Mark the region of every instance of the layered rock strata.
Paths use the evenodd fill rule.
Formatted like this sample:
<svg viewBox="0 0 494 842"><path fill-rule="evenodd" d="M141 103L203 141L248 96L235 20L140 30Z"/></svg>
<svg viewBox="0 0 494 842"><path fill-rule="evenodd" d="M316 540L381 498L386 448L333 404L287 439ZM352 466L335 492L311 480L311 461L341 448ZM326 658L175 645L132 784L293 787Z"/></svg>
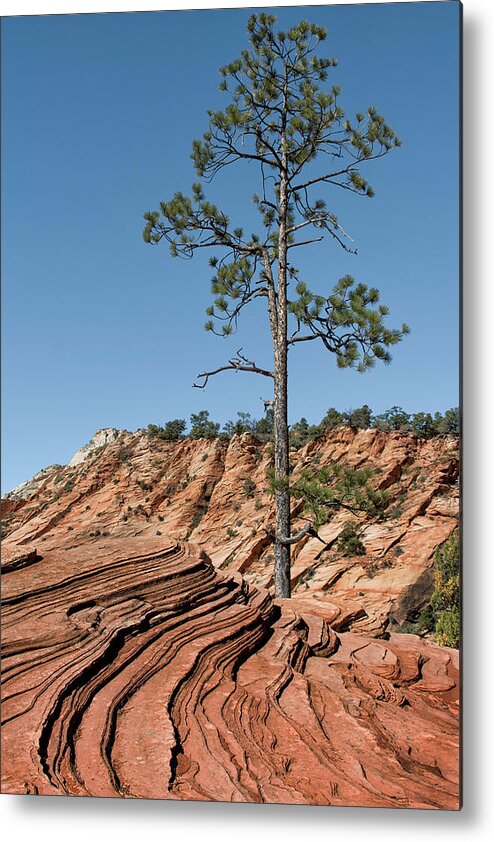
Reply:
<svg viewBox="0 0 494 842"><path fill-rule="evenodd" d="M4 501L2 516L6 548L34 548L40 551L95 546L110 536L117 538L165 535L192 542L203 548L218 569L239 572L250 583L270 589L273 582L273 547L265 529L275 519L266 476L272 457L272 445L264 445L247 433L229 440L206 440L167 442L148 437L144 431L134 433L101 430L97 446L84 447L84 461L64 467L52 466L20 500L17 493ZM433 557L435 548L448 538L458 521L458 439L449 435L425 441L408 434L338 428L291 454L295 476L303 467L317 469L333 461L373 469L375 486L388 492L389 503L386 520L362 522L365 555L346 557L337 551L337 539L349 515L342 511L319 531L324 543L310 537L293 547L292 587L294 596L341 628L381 636L415 616L427 602L433 589ZM294 505L294 530L303 523L299 505Z"/></svg>
<svg viewBox="0 0 494 842"><path fill-rule="evenodd" d="M275 603L266 590L252 586L234 572L218 572L199 548L161 536L101 537L94 541L81 540L71 549L56 545L63 519L53 534L26 520L24 537L35 527L51 540L25 551L11 545L4 560L2 635L3 644L2 787L4 792L134 797L456 809L458 805L458 653L409 635L392 635L385 641L332 630L325 616L310 613L303 599ZM71 521L75 526L81 506L73 501Z"/></svg>

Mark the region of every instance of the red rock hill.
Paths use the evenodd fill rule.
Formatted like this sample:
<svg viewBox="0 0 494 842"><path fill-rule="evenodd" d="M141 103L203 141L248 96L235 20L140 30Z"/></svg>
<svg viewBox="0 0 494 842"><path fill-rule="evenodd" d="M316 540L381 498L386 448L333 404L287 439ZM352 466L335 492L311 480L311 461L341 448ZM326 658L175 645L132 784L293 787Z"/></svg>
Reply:
<svg viewBox="0 0 494 842"><path fill-rule="evenodd" d="M4 551L8 556L20 548L35 548L43 554L50 549L98 546L104 537L127 538L162 535L188 541L205 550L215 566L222 571L238 571L250 583L271 588L273 575L273 548L263 528L274 520L272 499L267 490L266 471L271 461L271 448L247 434L228 440L184 440L176 443L148 437L145 432L132 433L112 431L96 433L95 442L110 442L104 446L81 449L85 460L73 466L52 466L21 490L21 500L14 492L5 503L2 516L5 535ZM332 621L334 627L378 635L395 628L425 605L433 588L433 550L447 538L458 522L458 439L451 436L422 440L408 434L339 428L292 454L295 476L302 467L321 467L331 461L373 468L375 485L389 493L388 517L384 521L367 523L362 536L366 555L347 558L336 552L336 540L349 516L343 511L319 531L326 545L311 537L293 547L293 597Z"/></svg>

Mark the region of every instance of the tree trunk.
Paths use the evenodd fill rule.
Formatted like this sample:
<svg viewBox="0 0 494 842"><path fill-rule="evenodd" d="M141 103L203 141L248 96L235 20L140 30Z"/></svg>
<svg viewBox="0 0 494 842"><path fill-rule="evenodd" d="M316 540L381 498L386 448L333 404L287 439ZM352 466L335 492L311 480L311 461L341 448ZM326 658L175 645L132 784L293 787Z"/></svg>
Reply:
<svg viewBox="0 0 494 842"><path fill-rule="evenodd" d="M279 202L277 312L277 329L274 344L274 444L275 480L278 485L275 492L276 522L276 537L286 540L290 538L289 449L287 391L288 372L287 367L287 231L288 200L286 140L285 136L286 104L284 104L282 120L283 124L281 144L282 154L282 166L280 171ZM275 548L275 592L277 597L289 598L291 594L290 579L290 546L276 541Z"/></svg>
<svg viewBox="0 0 494 842"><path fill-rule="evenodd" d="M276 536L288 540L290 536L290 495L288 486L289 470L289 446L287 412L287 347L285 342L283 347L275 346L274 387L274 445L275 479L277 483L287 482L286 487L277 487L275 493L276 521ZM275 542L275 592L277 597L289 598L291 594L290 581L290 546Z"/></svg>

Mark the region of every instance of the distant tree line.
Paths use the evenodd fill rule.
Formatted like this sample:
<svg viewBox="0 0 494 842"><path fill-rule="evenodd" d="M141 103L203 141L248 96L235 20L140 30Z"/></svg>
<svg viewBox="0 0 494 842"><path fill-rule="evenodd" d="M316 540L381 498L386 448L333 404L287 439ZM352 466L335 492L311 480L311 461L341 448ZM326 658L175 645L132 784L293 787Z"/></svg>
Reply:
<svg viewBox="0 0 494 842"><path fill-rule="evenodd" d="M238 412L236 421L227 421L221 430L221 424L210 420L208 410L203 410L190 416L190 428L187 433L187 422L183 419L176 419L166 422L163 427L153 424L148 424L147 431L149 436L171 441L175 441L185 438L198 439L202 438L211 439L229 439L233 436L249 432L254 434L263 441L271 441L273 434L273 409L268 409L264 417L260 419L252 418L250 413Z"/></svg>
<svg viewBox="0 0 494 842"><path fill-rule="evenodd" d="M290 427L290 447L297 450L311 440L320 437L330 430L344 426L359 430L372 428L384 431L399 431L425 438L448 434L459 435L460 429L460 416L458 407L447 409L443 416L439 411L434 414L423 412L411 414L399 407L395 406L378 415L374 415L368 404L358 408L341 412L331 406L319 424L311 425L304 417ZM250 413L237 412L237 420L227 422L222 429L220 424L211 420L206 409L190 416L190 427L187 433L187 423L185 419L175 419L168 421L162 426L150 424L147 429L149 436L170 441L176 441L187 437L191 439L229 439L233 436L248 432L254 434L262 441L271 441L273 437L273 409L268 409L264 417L260 419L253 418Z"/></svg>
<svg viewBox="0 0 494 842"><path fill-rule="evenodd" d="M459 435L460 431L460 416L458 407L448 409L443 415L437 411L434 415L422 411L414 414L408 413L400 407L395 406L376 416L367 404L349 411L341 412L331 407L318 425L310 425L304 417L290 427L290 436L291 446L297 449L305 444L310 440L318 437L327 431L344 425L354 429L367 429L371 428L383 431L399 431L425 438L448 434Z"/></svg>

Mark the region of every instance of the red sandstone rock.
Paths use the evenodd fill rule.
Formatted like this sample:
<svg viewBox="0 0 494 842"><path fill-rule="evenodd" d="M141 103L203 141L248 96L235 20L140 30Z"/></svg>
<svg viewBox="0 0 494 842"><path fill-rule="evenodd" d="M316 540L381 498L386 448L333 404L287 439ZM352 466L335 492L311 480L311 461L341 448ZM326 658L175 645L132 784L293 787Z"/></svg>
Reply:
<svg viewBox="0 0 494 842"><path fill-rule="evenodd" d="M273 548L263 528L274 519L272 500L267 490L266 470L270 463L270 445L263 445L248 433L229 441L185 440L177 443L151 439L143 432L132 434L121 431L105 448L88 451L84 462L73 467L54 466L39 474L31 495L5 511L7 553L36 548L41 552L57 548L85 546L107 537L156 536L157 532L181 540L188 540L205 550L217 568L240 572L250 583L270 588L273 582ZM335 461L373 468L375 485L389 493L391 516L381 523L368 522L362 532L366 555L346 559L336 552L335 542L348 516L341 513L319 531L327 546L314 539L306 539L293 548L293 595L327 616L339 617L339 627L381 636L418 612L428 602L433 586L433 552L447 538L458 522L458 439L451 436L422 440L408 434L338 428L319 440L313 441L291 456L296 470ZM294 511L296 529L300 504ZM253 492L244 482L254 482Z"/></svg>
<svg viewBox="0 0 494 842"><path fill-rule="evenodd" d="M386 641L331 630L324 600L315 598L273 602L267 591L250 586L238 574L218 573L206 556L189 545L155 535L88 538L83 514L85 500L109 501L108 523L114 516L108 482L87 474L92 493L78 489L55 528L44 529L56 516L56 508L27 520L17 531L26 538L37 533L39 553L22 556L14 546L3 579L3 667L2 788L4 792L346 805L458 809L458 653L409 635L393 635ZM69 550L63 527L69 522L80 527L76 546ZM218 469L220 444L204 449L212 469Z"/></svg>

